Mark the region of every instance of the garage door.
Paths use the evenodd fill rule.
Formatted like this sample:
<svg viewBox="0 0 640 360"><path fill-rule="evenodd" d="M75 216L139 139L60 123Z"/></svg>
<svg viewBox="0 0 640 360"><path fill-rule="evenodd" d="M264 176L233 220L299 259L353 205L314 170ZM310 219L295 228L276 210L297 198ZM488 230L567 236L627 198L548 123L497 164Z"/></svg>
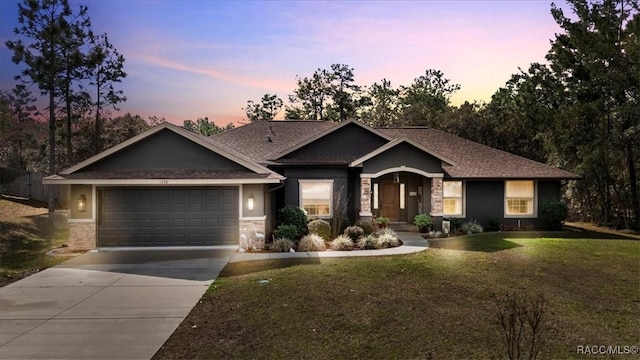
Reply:
<svg viewBox="0 0 640 360"><path fill-rule="evenodd" d="M98 246L104 247L115 246L198 246L221 245L238 245L238 189L234 187L178 188L137 188L98 188L99 205L98 220Z"/></svg>

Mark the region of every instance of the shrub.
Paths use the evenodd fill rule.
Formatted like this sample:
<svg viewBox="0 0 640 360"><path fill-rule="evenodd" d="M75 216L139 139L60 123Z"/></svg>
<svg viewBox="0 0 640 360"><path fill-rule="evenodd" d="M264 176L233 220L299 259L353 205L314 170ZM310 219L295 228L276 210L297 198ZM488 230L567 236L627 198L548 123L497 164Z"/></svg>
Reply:
<svg viewBox="0 0 640 360"><path fill-rule="evenodd" d="M471 220L467 222L466 222L460 227L461 231L468 234L481 233L484 231L483 227L479 224L477 220Z"/></svg>
<svg viewBox="0 0 640 360"><path fill-rule="evenodd" d="M377 247L377 239L375 235L373 234L369 234L362 237L360 238L357 243L359 248L367 250L370 249L376 249Z"/></svg>
<svg viewBox="0 0 640 360"><path fill-rule="evenodd" d="M432 218L429 215L425 214L419 214L414 217L414 225L418 227L418 228L421 233L425 233L427 232L432 228L433 224Z"/></svg>
<svg viewBox="0 0 640 360"><path fill-rule="evenodd" d="M375 221L378 226L383 228L388 226L389 222L390 224L390 219L387 217L381 216L377 218L376 217Z"/></svg>
<svg viewBox="0 0 640 360"><path fill-rule="evenodd" d="M328 241L331 237L331 225L327 221L318 219L320 220L315 220L311 221L308 225L308 229L309 233L317 234L325 240Z"/></svg>
<svg viewBox="0 0 640 360"><path fill-rule="evenodd" d="M489 231L500 231L500 222L498 218L490 218L488 222L488 226L486 230Z"/></svg>
<svg viewBox="0 0 640 360"><path fill-rule="evenodd" d="M298 245L298 251L321 251L326 250L325 240L316 234L309 234L304 236L303 236Z"/></svg>
<svg viewBox="0 0 640 360"><path fill-rule="evenodd" d="M353 242L355 242L361 237L365 235L363 228L359 226L355 225L354 226L350 226L345 229L344 231L344 235L348 236Z"/></svg>
<svg viewBox="0 0 640 360"><path fill-rule="evenodd" d="M365 236L368 235L369 235L375 232L375 228L371 222L361 221L359 221L355 223L355 227L356 226L360 227L363 231Z"/></svg>
<svg viewBox="0 0 640 360"><path fill-rule="evenodd" d="M400 246L400 243L395 232L389 229L382 230L378 234L376 245L377 248L388 248Z"/></svg>
<svg viewBox="0 0 640 360"><path fill-rule="evenodd" d="M501 296L494 296L495 314L495 320L499 327L498 332L500 334L506 354L509 359L536 359L547 343L550 328L547 322L548 305L544 295L539 294L535 297L529 296L525 294L520 294L514 291Z"/></svg>
<svg viewBox="0 0 640 360"><path fill-rule="evenodd" d="M551 201L547 201L542 205L540 214L548 229L556 231L562 229L562 224L566 219L568 214L568 210L567 205L561 202Z"/></svg>
<svg viewBox="0 0 640 360"><path fill-rule="evenodd" d="M297 233L295 237L290 237L290 239L298 239L303 235L307 234L307 219L305 214L303 210L296 206L288 205L278 211L277 220L277 225L293 225L297 228Z"/></svg>
<svg viewBox="0 0 640 360"><path fill-rule="evenodd" d="M270 250L277 252L289 252L291 248L292 249L294 245L293 241L290 240L286 238L276 238L270 246Z"/></svg>
<svg viewBox="0 0 640 360"><path fill-rule="evenodd" d="M344 251L352 250L355 244L354 243L350 237L346 235L341 235L336 238L330 243L331 249L335 250Z"/></svg>
<svg viewBox="0 0 640 360"><path fill-rule="evenodd" d="M298 237L298 228L296 225L288 224L282 224L278 226L274 232L274 236L277 240L279 238L292 239L297 239Z"/></svg>

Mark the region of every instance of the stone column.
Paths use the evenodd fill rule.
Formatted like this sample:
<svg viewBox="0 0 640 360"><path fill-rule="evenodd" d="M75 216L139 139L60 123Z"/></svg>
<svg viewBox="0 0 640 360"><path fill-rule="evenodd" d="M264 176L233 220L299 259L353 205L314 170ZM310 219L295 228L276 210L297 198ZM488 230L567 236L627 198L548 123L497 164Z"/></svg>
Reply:
<svg viewBox="0 0 640 360"><path fill-rule="evenodd" d="M443 179L438 177L431 179L431 216L442 216L443 212Z"/></svg>
<svg viewBox="0 0 640 360"><path fill-rule="evenodd" d="M366 221L370 220L372 216L371 208L371 204L372 200L371 199L372 195L371 188L371 178L367 177L361 176L361 180L360 189L361 193L360 195L361 203L359 217L360 215L361 220Z"/></svg>
<svg viewBox="0 0 640 360"><path fill-rule="evenodd" d="M96 225L95 221L79 221L69 220L69 241L68 245L71 250L91 250L96 248Z"/></svg>
<svg viewBox="0 0 640 360"><path fill-rule="evenodd" d="M439 177L435 177L431 179L431 210L430 214L432 218L435 230L442 230L443 206L443 178Z"/></svg>

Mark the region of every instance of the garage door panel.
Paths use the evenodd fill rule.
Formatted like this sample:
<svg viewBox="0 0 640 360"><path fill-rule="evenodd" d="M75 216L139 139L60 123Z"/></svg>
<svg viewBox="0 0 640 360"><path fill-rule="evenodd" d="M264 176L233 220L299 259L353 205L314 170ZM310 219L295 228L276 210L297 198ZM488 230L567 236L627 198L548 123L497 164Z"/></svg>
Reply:
<svg viewBox="0 0 640 360"><path fill-rule="evenodd" d="M100 210L98 216L98 246L185 246L237 244L238 232L238 189L234 187L225 188L98 188Z"/></svg>

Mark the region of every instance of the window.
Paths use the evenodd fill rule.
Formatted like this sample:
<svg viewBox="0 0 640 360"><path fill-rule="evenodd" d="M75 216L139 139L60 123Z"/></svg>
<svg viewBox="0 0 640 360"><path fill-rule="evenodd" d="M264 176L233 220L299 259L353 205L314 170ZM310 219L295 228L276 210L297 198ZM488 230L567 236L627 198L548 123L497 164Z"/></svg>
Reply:
<svg viewBox="0 0 640 360"><path fill-rule="evenodd" d="M463 186L462 181L443 181L443 215L456 216L454 215L463 216Z"/></svg>
<svg viewBox="0 0 640 360"><path fill-rule="evenodd" d="M535 192L534 187L534 181L526 180L520 180L516 181L505 181L505 215L513 215L517 216L522 215L534 215L534 196Z"/></svg>
<svg viewBox="0 0 640 360"><path fill-rule="evenodd" d="M327 218L331 217L333 182L332 180L299 180L300 188L300 207L305 211L308 216L321 217Z"/></svg>

